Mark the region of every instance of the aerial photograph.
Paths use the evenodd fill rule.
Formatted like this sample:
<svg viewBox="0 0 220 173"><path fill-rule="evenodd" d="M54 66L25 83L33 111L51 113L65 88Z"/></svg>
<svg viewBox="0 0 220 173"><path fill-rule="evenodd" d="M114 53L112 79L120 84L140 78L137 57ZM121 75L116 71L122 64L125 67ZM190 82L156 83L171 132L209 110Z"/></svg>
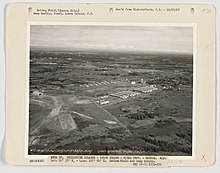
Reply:
<svg viewBox="0 0 220 173"><path fill-rule="evenodd" d="M29 106L28 137L28 155L115 155L178 156L192 156L193 108L193 28L186 26L127 26L105 25L64 25L59 24L55 25L30 25L29 76Z"/></svg>

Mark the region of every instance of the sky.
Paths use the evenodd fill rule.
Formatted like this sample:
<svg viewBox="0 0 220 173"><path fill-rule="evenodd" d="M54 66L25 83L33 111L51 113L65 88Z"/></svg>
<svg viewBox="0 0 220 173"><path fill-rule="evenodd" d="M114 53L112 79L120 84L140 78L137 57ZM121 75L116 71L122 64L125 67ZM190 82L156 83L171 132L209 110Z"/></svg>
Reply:
<svg viewBox="0 0 220 173"><path fill-rule="evenodd" d="M77 51L102 51L125 52L155 52L192 53L193 49L193 27L185 27L155 26L97 26L55 25L32 25L30 29L30 44L31 48L40 49L62 50Z"/></svg>

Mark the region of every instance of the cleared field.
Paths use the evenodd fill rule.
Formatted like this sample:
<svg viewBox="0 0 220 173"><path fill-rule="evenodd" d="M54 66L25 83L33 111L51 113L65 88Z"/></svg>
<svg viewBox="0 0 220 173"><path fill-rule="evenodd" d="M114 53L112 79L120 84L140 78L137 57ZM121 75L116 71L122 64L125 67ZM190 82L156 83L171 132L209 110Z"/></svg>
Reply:
<svg viewBox="0 0 220 173"><path fill-rule="evenodd" d="M71 115L67 114L63 114L59 116L59 120L62 128L64 130L68 130L69 131L77 128L77 126Z"/></svg>
<svg viewBox="0 0 220 173"><path fill-rule="evenodd" d="M98 105L94 103L90 103L88 104L75 104L71 109L70 107L70 112L73 111L79 113L88 117L90 117L92 118L91 122L93 120L105 126L110 126L109 123L105 123L108 122L115 122L110 125L113 126L119 126L121 125L117 123L120 122L110 113L104 109L98 106Z"/></svg>
<svg viewBox="0 0 220 173"><path fill-rule="evenodd" d="M48 116L48 115L51 111L53 109L49 109L36 104L35 104L31 103L33 104L29 104L29 114L30 114L29 118L29 122L30 132L34 129L35 129L36 125L40 123L42 120L43 119Z"/></svg>

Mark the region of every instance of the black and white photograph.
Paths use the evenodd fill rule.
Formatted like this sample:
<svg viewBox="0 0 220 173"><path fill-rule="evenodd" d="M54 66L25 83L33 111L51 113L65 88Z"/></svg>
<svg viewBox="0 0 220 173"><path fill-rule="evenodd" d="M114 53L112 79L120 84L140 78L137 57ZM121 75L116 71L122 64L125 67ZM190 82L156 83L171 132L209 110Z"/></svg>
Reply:
<svg viewBox="0 0 220 173"><path fill-rule="evenodd" d="M47 25L30 25L29 68L29 101L28 134L28 155L124 155L157 156L192 156L193 152L193 60L193 26L147 25L136 26L130 25L65 25L59 24Z"/></svg>

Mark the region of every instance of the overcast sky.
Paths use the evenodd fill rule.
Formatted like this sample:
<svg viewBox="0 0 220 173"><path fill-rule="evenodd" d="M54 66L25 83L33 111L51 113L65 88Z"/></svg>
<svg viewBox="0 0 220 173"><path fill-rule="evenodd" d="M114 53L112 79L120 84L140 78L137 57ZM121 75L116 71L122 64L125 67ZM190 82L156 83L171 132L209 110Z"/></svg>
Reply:
<svg viewBox="0 0 220 173"><path fill-rule="evenodd" d="M86 26L62 25L31 25L31 38L30 43L32 48L59 50L86 51L116 51L123 52L121 51L142 52L169 52L188 53L192 53L193 47L193 31L192 27L175 27L147 26Z"/></svg>

